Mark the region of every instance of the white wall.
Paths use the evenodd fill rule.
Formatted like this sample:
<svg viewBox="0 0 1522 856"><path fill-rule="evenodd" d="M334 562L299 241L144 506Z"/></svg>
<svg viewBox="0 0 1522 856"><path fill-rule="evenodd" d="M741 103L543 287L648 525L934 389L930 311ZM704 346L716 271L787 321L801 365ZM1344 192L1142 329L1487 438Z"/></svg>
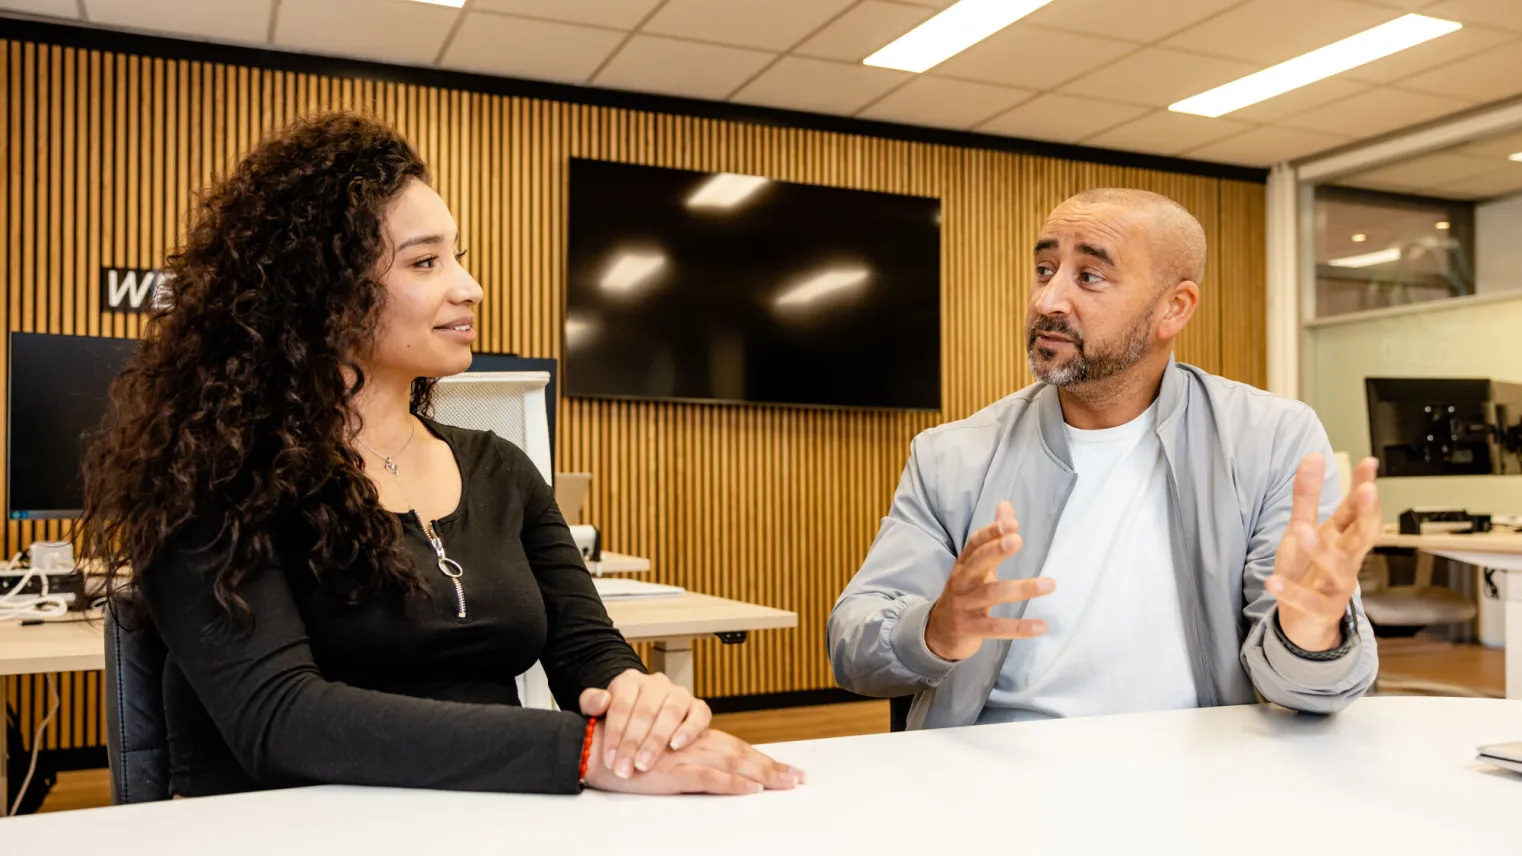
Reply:
<svg viewBox="0 0 1522 856"><path fill-rule="evenodd" d="M1477 205L1475 211L1475 260L1476 292L1481 295L1522 289L1522 194Z"/></svg>
<svg viewBox="0 0 1522 856"><path fill-rule="evenodd" d="M1302 398L1317 410L1336 451L1348 451L1355 462L1370 452L1364 385L1365 377L1467 377L1522 382L1522 294L1446 301L1397 314L1314 327L1308 331L1308 364ZM1382 479L1379 484L1386 519L1393 521L1403 509L1425 506L1461 507L1475 513L1522 514L1522 475ZM1517 285L1522 286L1522 261L1515 262ZM1521 204L1516 210L1522 223ZM1512 241L1522 245L1522 235Z"/></svg>

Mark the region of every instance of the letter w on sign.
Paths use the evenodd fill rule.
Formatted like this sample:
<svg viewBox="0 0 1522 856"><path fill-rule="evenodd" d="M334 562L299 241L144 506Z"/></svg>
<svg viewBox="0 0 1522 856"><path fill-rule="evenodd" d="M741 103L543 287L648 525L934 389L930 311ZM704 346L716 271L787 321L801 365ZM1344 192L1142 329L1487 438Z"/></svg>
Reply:
<svg viewBox="0 0 1522 856"><path fill-rule="evenodd" d="M159 271L148 269L113 268L103 267L100 273L100 301L103 309L107 311L139 313L151 307L151 297L163 283L164 275Z"/></svg>

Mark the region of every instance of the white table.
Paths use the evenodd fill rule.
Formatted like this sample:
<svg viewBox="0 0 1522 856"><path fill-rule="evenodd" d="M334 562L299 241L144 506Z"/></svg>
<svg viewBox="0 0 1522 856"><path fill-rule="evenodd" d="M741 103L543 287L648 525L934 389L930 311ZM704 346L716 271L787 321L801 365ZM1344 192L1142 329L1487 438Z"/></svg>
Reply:
<svg viewBox="0 0 1522 856"><path fill-rule="evenodd" d="M1365 699L1332 718L1305 717L1268 707L1223 708L834 739L767 747L767 752L807 770L810 783L794 791L735 798L633 797L599 793L554 797L322 787L14 818L0 822L6 852L164 856L184 854L387 854L452 853L721 854L773 856L780 853L949 854L1212 854L1381 853L1486 856L1520 852L1515 810L1522 802L1522 778L1475 762L1474 746L1522 738L1522 703L1498 700L1389 697Z"/></svg>
<svg viewBox="0 0 1522 856"><path fill-rule="evenodd" d="M1482 568L1494 569L1507 574L1505 617L1505 691L1507 699L1522 699L1522 533L1495 531L1486 533L1402 535L1388 528L1378 541L1376 546L1412 549Z"/></svg>

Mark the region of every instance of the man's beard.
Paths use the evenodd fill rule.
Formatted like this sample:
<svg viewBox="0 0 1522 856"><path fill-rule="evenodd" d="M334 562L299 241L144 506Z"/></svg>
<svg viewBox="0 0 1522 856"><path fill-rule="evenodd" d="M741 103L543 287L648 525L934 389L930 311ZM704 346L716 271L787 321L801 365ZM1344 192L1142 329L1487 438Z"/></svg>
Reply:
<svg viewBox="0 0 1522 856"><path fill-rule="evenodd" d="M1151 313L1144 313L1121 338L1119 346L1110 349L1088 348L1080 332L1063 319L1039 315L1031 325L1028 334L1027 354L1032 373L1042 382L1062 389L1105 380L1125 371L1138 362L1144 353L1150 332ZM1037 336L1042 333L1055 333L1070 338L1075 353L1063 361L1057 362L1057 351L1036 346Z"/></svg>

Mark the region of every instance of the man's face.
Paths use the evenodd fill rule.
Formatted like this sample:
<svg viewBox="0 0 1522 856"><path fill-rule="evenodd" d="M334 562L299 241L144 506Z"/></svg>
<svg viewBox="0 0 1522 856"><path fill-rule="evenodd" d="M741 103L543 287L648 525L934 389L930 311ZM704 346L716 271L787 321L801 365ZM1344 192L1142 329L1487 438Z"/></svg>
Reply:
<svg viewBox="0 0 1522 856"><path fill-rule="evenodd" d="M1058 207L1049 217L1036 244L1034 260L1036 276L1027 315L1028 356L1033 374L1042 381L1061 388L1103 380L1124 372L1140 360L1153 338L1153 318L1162 287L1145 234L1146 214L1109 203L1068 203Z"/></svg>

